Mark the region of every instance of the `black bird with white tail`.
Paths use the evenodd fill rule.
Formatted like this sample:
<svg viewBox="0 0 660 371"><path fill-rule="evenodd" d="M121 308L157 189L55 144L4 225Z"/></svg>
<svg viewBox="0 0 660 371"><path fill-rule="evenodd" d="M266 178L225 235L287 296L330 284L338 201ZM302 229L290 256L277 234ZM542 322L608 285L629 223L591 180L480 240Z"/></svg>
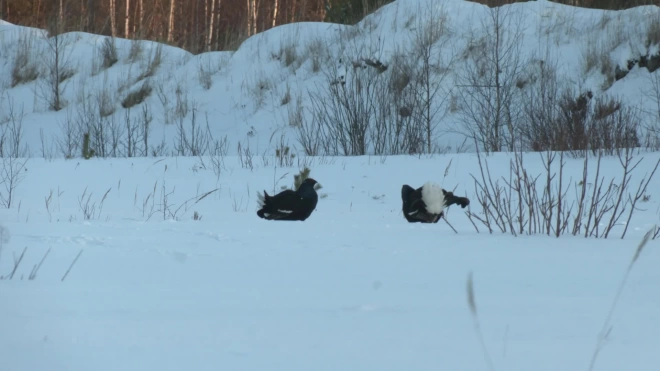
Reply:
<svg viewBox="0 0 660 371"><path fill-rule="evenodd" d="M270 197L265 190L262 195L258 193L258 200L260 208L256 214L261 218L269 220L300 221L306 220L312 213L316 207L318 202L318 195L315 188L318 182L311 178L305 178L297 190L288 189Z"/></svg>
<svg viewBox="0 0 660 371"><path fill-rule="evenodd" d="M419 222L420 223L437 223L444 214L444 209L450 205L457 204L464 208L470 204L469 198L455 196L452 192L444 190L438 185L431 182L427 182L422 187L415 189L408 185L404 184L401 190L403 216L411 223Z"/></svg>

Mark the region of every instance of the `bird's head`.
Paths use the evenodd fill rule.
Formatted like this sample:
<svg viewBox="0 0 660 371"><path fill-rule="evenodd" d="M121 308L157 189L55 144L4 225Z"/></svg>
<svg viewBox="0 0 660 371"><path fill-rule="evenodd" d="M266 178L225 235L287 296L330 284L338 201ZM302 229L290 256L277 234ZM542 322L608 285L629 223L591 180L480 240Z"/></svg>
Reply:
<svg viewBox="0 0 660 371"><path fill-rule="evenodd" d="M461 206L461 208L463 208L467 207L470 203L469 199L465 197L458 197L454 195L452 191L447 191L443 189L443 191L446 202L445 201L446 206L449 206L453 204L457 204Z"/></svg>
<svg viewBox="0 0 660 371"><path fill-rule="evenodd" d="M301 187L303 185L309 186L315 189L319 189L321 188L321 184L316 181L315 179L311 178L307 178L301 183Z"/></svg>

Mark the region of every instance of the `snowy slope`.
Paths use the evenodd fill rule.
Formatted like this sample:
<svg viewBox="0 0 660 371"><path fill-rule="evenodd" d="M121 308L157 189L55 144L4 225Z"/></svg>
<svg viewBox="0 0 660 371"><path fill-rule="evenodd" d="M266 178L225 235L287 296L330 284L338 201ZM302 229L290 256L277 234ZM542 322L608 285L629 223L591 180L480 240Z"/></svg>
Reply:
<svg viewBox="0 0 660 371"><path fill-rule="evenodd" d="M25 143L31 156L64 157L55 139L66 137L65 125L78 121L77 116L86 105L94 104L102 97L113 114L104 118L122 128L127 116L135 122L142 111L138 105L127 114L120 101L148 81L154 90L141 106L147 105L153 118L150 130L151 150L164 143L158 154L168 155L176 152L177 122L183 120L187 131L194 111L198 125L207 126L215 139L227 138L233 154L239 142L257 154L274 152L274 138L280 138L300 152L289 114L301 107L305 121L311 120L309 95L330 82L326 76L344 72L331 72L353 60L372 58L389 65L397 53L409 54L417 32L442 17L449 32L436 42L436 51L444 58L462 58L489 29L492 14L486 6L460 0L399 0L380 9L353 27L323 23L301 23L280 26L249 38L234 52L214 52L194 55L179 49L154 43L115 39L119 61L108 69L99 68L102 62L99 52L106 38L79 32L63 35L61 63L75 74L64 82L63 96L66 107L57 113L48 110L43 71L53 59L48 40L42 31L1 23L0 28L0 75L1 105L5 120L12 105L16 117L22 112ZM533 65L539 59L556 62L562 79L579 92L590 90L597 95L601 92L621 97L654 116L658 108L651 94L650 74L646 68L634 67L626 77L618 81L610 80L616 66L627 69L628 61L657 53L658 47L649 37L652 21L659 13L658 7L640 7L618 12L582 9L540 1L535 1L502 7L507 14L503 36L520 41L518 56ZM454 112L450 112L439 124L433 139L439 147L455 151L464 138L454 130L458 120ZM29 49L27 60L43 72L41 78L11 88L11 74L18 52ZM451 76L442 82L444 92L455 92L456 77L464 73L465 63L459 61L450 66ZM158 48L162 47L162 57L152 77L138 79L148 68Z"/></svg>

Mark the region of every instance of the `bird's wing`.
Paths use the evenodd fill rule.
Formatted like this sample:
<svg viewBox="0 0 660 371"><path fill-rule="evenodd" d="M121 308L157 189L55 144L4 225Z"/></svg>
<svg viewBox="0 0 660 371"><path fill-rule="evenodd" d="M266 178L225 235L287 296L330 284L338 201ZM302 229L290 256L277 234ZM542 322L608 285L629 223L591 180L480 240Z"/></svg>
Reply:
<svg viewBox="0 0 660 371"><path fill-rule="evenodd" d="M288 214L292 213L296 205L300 200L301 198L295 191L289 190L285 190L276 195L271 197L271 204L273 209L281 213Z"/></svg>

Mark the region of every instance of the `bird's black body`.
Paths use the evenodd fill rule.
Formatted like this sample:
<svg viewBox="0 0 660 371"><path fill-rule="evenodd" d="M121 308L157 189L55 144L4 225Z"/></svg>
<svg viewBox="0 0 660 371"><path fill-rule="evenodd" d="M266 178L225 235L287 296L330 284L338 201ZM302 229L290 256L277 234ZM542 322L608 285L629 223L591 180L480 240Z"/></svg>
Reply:
<svg viewBox="0 0 660 371"><path fill-rule="evenodd" d="M411 223L437 223L444 214L444 208L452 205L457 204L464 208L470 204L469 198L453 196L454 194L430 183L428 183L421 187L416 189L408 185L404 184L401 189L402 205L402 212L407 221Z"/></svg>
<svg viewBox="0 0 660 371"><path fill-rule="evenodd" d="M316 207L318 202L318 195L315 189L317 181L311 178L307 178L302 183L298 189L294 191L289 189L272 196L268 195L265 190L263 196L259 194L260 209L257 211L257 215L263 219L272 220L299 221L304 221L309 217Z"/></svg>

